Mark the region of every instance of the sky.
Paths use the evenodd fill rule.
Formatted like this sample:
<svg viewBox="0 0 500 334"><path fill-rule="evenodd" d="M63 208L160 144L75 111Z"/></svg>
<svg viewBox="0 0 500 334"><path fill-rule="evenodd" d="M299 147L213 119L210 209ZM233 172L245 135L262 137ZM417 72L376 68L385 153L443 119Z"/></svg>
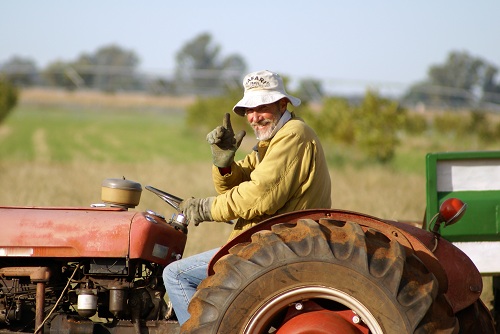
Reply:
<svg viewBox="0 0 500 334"><path fill-rule="evenodd" d="M221 47L221 57L238 53L246 61L249 72L266 69L288 76L292 80L306 78L320 79L332 87L390 87L401 88L426 79L429 66L444 64L449 53L453 51L464 51L500 67L500 0L422 0L418 1L392 0L365 1L355 0L326 0L322 1L266 0L240 1L235 0L187 1L151 0L147 1L115 0L98 1L28 0L0 1L0 64L15 56L32 59L40 69L55 60L74 61L83 53L94 53L101 47L113 44L136 53L140 59L139 69L151 73L172 73L175 67L175 55L187 43L202 33L210 32L213 42Z"/></svg>

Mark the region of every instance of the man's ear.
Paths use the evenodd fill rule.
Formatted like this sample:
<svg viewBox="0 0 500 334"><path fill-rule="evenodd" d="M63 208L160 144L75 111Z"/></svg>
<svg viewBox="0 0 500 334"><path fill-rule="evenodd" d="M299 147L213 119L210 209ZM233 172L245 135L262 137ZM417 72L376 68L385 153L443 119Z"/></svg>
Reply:
<svg viewBox="0 0 500 334"><path fill-rule="evenodd" d="M289 102L287 98L283 98L279 100L279 104L280 112L282 113L287 109L287 105Z"/></svg>

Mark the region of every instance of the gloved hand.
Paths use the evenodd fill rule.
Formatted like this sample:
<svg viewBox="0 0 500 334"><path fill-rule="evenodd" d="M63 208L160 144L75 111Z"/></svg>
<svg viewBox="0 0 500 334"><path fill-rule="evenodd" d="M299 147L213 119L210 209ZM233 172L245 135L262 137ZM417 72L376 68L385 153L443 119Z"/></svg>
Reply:
<svg viewBox="0 0 500 334"><path fill-rule="evenodd" d="M184 215L188 221L188 223L194 223L195 226L204 221L212 221L211 211L211 207L214 197L210 197L206 198L190 198L185 200L181 202L179 206L180 210Z"/></svg>
<svg viewBox="0 0 500 334"><path fill-rule="evenodd" d="M207 140L211 147L213 160L213 164L218 167L222 168L231 166L234 159L235 154L241 143L243 138L247 133L243 130L235 135L230 120L230 114L226 113L223 119L223 125L217 127L207 135Z"/></svg>

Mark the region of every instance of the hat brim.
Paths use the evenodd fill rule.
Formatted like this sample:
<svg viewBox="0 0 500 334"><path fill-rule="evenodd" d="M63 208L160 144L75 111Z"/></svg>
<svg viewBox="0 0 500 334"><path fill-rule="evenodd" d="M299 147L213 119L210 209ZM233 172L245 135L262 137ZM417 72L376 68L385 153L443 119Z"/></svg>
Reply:
<svg viewBox="0 0 500 334"><path fill-rule="evenodd" d="M245 108L254 108L261 105L273 103L283 98L287 98L292 105L296 107L301 104L301 100L293 96L277 91L267 91L259 91L247 92L239 102L233 107L233 111L240 116L245 116Z"/></svg>

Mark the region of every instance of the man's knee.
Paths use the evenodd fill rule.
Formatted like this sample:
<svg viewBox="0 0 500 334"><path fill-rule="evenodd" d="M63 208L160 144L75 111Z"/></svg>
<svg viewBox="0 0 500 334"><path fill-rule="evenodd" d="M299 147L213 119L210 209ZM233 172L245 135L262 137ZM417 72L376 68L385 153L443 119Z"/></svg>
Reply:
<svg viewBox="0 0 500 334"><path fill-rule="evenodd" d="M164 282L166 283L170 280L174 279L178 276L179 270L177 261L176 261L167 265L163 270L163 274L162 274Z"/></svg>

